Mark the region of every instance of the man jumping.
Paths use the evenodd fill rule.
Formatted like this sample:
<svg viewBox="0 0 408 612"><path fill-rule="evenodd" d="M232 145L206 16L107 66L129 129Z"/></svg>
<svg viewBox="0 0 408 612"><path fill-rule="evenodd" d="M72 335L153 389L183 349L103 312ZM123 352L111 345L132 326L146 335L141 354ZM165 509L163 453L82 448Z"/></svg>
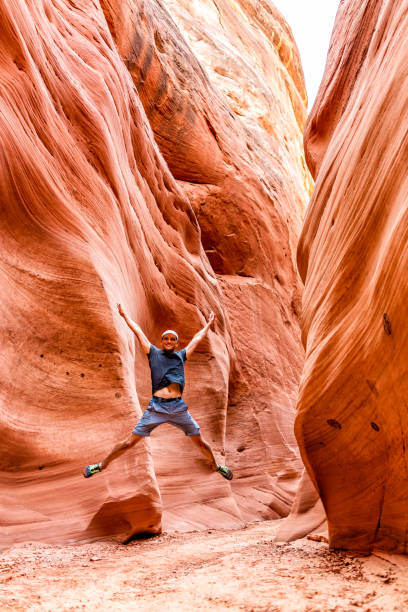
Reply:
<svg viewBox="0 0 408 612"><path fill-rule="evenodd" d="M225 478L230 480L234 477L231 470L225 466L217 464L212 450L208 443L202 438L199 426L190 414L187 405L182 398L185 381L184 376L184 361L190 357L199 343L204 339L216 316L212 312L207 323L193 338L186 348L179 351L174 350L178 347L178 334L172 330L167 330L162 334L161 341L162 350L150 343L138 324L131 320L123 310L120 304L117 304L119 313L136 336L143 350L148 357L151 372L152 388L152 397L147 408L134 429L130 437L116 445L103 461L99 463L88 465L83 472L86 479L107 468L110 463L136 444L144 437L148 437L153 430L162 423L168 423L177 427L185 433L199 449L208 460L211 470L218 472Z"/></svg>

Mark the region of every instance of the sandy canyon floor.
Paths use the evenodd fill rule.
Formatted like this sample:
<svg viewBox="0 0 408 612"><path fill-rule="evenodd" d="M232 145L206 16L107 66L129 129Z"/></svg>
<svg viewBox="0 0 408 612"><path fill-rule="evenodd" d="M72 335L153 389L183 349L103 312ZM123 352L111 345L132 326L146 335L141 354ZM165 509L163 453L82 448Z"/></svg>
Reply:
<svg viewBox="0 0 408 612"><path fill-rule="evenodd" d="M172 535L166 534L147 540L132 542L126 546L109 542L64 547L38 544L23 544L4 551L0 557L0 609L18 611L152 611L243 610L256 612L277 611L403 611L408 610L408 558L381 552L367 557L329 551L326 543L305 539L288 544L274 542L276 521L252 525L241 531L213 531Z"/></svg>

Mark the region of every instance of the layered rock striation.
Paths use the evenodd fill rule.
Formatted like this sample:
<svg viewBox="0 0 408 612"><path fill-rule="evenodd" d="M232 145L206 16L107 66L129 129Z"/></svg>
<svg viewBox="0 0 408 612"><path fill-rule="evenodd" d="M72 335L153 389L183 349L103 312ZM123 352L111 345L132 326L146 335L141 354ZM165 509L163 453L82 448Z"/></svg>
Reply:
<svg viewBox="0 0 408 612"><path fill-rule="evenodd" d="M285 516L290 508L300 467L292 431L292 416L303 357L298 335L298 314L300 310L300 291L293 255L305 203L308 197L311 181L304 162L301 136L305 120L306 96L297 50L288 27L271 3L264 3L256 10L256 3L168 2L165 10L161 2L150 1L140 5L112 0L104 3L105 14L122 57L132 76L161 150L174 176L189 198L200 225L202 243L220 285L236 358L232 361L226 425L226 449L228 460L238 477L231 485L242 518L247 519ZM201 406L200 394L186 390L199 415L214 408ZM174 495L174 487L162 480L161 490L165 499L166 487L170 486L172 506L185 503L185 497ZM181 508L171 512L179 529ZM160 462L155 461L160 478Z"/></svg>
<svg viewBox="0 0 408 612"><path fill-rule="evenodd" d="M303 326L306 361L299 397L296 433L303 459L321 496L328 519L331 546L349 549L370 550L377 547L407 553L408 480L407 475L407 370L408 366L406 308L407 207L408 187L405 169L408 152L406 90L408 52L404 43L408 21L407 2L346 0L340 4L324 77L306 129L306 147L308 163L316 178L316 185L299 244L298 263L305 284Z"/></svg>
<svg viewBox="0 0 408 612"><path fill-rule="evenodd" d="M2 451L0 478L2 489L2 544L20 540L75 541L110 536L123 541L138 532L158 532L163 524L169 529L241 525L248 519L285 516L292 502L299 461L292 432L293 410L303 357L298 331L300 288L294 265L294 244L310 183L300 146L305 109L303 80L294 43L280 15L266 2L262 20L248 1L226 9L222 30L230 49L238 37L238 17L263 34L255 58L263 67L268 57L272 67L257 80L271 83L260 96L258 116L251 98L246 115L208 74L161 2L61 2L16 0L1 4L0 168L2 261L2 353L0 358ZM184 346L214 309L216 325L187 366L187 403L221 460L225 456L237 475L232 486L207 468L182 434L167 426L123 456L105 472L85 482L81 474L84 464L101 459L118 440L128 435L144 407L150 393L147 360L115 309L119 300L156 345L164 328L177 328ZM168 3L178 21L190 19L187 8ZM233 81L236 57L224 78ZM214 60L219 35L212 39ZM274 91L273 104L268 107L268 92ZM246 82L236 80L239 92Z"/></svg>

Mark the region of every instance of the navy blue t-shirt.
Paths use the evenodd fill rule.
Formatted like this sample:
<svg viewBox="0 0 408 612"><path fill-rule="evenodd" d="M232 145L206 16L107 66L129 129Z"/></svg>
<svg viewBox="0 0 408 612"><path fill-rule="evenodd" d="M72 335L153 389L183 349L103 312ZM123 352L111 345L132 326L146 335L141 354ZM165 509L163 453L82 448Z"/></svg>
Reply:
<svg viewBox="0 0 408 612"><path fill-rule="evenodd" d="M151 372L152 386L152 394L161 389L173 383L179 383L182 394L185 385L184 368L184 363L186 359L186 348L177 352L167 353L166 351L159 349L154 345L150 345L150 350L148 356L149 364Z"/></svg>

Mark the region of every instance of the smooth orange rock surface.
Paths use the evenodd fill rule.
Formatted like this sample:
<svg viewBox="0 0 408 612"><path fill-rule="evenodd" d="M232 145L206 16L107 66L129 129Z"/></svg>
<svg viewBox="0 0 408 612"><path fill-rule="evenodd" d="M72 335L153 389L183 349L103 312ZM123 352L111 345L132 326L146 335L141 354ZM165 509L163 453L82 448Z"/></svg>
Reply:
<svg viewBox="0 0 408 612"><path fill-rule="evenodd" d="M375 547L407 553L408 504L407 443L408 422L407 403L408 386L407 313L407 207L408 189L406 170L408 157L406 93L408 51L405 42L408 21L407 2L346 0L340 4L323 81L306 130L306 147L310 167L315 172L316 186L301 236L298 254L299 268L305 284L303 334L306 351L306 361L299 397L296 433L304 461L320 494L327 514L331 546L352 549L369 550Z"/></svg>
<svg viewBox="0 0 408 612"><path fill-rule="evenodd" d="M295 479L301 470L292 429L293 411L303 356L298 337L298 314L300 310L300 290L293 260L293 253L311 183L303 158L302 133L305 117L305 90L297 50L286 24L271 3L264 3L258 12L254 2L230 4L167 2L165 10L162 3L153 1L134 7L133 2L104 1L104 10L121 54L132 75L161 150L179 184L190 199L200 225L202 242L221 288L236 357L230 377L225 446L227 460L236 475L232 487L239 514L244 520L284 516L289 512L296 487ZM186 514L186 528L199 525L206 515L186 506L184 490L181 486L175 492L173 479L160 477L162 461L167 465L167 447L158 436L155 440L155 462L165 507L165 526L181 528L181 517ZM196 413L216 416L210 406L200 406L202 395L189 387L186 392Z"/></svg>
<svg viewBox="0 0 408 612"><path fill-rule="evenodd" d="M298 330L300 288L294 265L294 244L310 183L300 150L304 95L297 59L280 58L274 42L269 43L270 58L283 80L271 81L281 110L273 118L277 137L258 125L251 130L227 102L223 93L212 83L161 3L59 2L28 3L18 0L2 3L0 126L1 152L0 179L2 213L2 351L0 373L2 395L1 544L23 540L74 541L110 536L122 541L137 532L200 527L241 525L248 519L284 516L290 509L300 465L292 429L295 398L303 357ZM128 435L148 401L150 382L146 357L115 310L119 300L156 345L164 328L178 328L182 346L188 342L212 309L217 313L216 325L187 366L186 402L218 456L236 471L232 485L208 470L189 440L170 426L162 426L153 437L116 461L107 471L88 480L81 478L84 465L101 459L118 440ZM275 26L288 37L288 49L295 53L292 39L278 15Z"/></svg>

